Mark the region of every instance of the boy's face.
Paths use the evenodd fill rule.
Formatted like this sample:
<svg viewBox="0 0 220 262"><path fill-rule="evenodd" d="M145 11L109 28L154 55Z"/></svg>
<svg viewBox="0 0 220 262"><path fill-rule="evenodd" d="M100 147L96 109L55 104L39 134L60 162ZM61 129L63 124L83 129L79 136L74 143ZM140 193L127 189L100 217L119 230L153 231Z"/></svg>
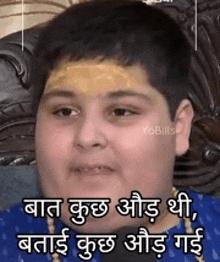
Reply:
<svg viewBox="0 0 220 262"><path fill-rule="evenodd" d="M65 202L62 206L62 220L70 226L84 232L108 232L127 225L140 225L149 220L145 217L141 219L120 216L114 207L118 203L118 199L124 197L129 198L132 190L139 191L146 198L160 198L164 201L160 205L161 211L165 209L167 198L171 196L172 178L175 154L182 150L177 149L179 143L175 128L181 129L181 124L170 120L167 103L163 96L148 83L146 75L140 66L123 68L110 61L99 62L89 60L63 64L58 69L52 72L45 88L38 110L36 130L36 154L42 189L46 197L63 198ZM69 198L111 198L110 210L107 216L95 219L89 216L85 225L78 228L69 221L70 215L66 201Z"/></svg>

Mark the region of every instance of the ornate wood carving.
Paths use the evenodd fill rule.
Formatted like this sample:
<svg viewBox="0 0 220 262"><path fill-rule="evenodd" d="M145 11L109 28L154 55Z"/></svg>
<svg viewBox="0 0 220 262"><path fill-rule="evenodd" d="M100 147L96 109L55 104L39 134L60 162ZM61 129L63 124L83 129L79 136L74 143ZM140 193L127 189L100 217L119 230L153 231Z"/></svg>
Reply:
<svg viewBox="0 0 220 262"><path fill-rule="evenodd" d="M169 4L163 4L157 5L171 15L179 24L188 39L191 46L193 56L191 66L191 91L189 96L193 104L195 112L192 129L191 140L191 148L187 154L176 160L174 184L178 187L185 187L193 188L200 191L220 195L220 4L219 0L202 0L198 1L198 14L197 19L198 23L197 28L198 35L197 42L197 52L195 48L195 2L190 0L179 0Z"/></svg>
<svg viewBox="0 0 220 262"><path fill-rule="evenodd" d="M30 68L32 61L32 52L38 37L39 29L32 29L30 30L26 30L25 35L24 51L22 51L21 40L21 36L20 32L8 36L0 40L0 75L1 73L0 82L0 165L27 164L31 163L35 160L34 149L34 135L35 113L33 109L33 102L35 98L36 92L34 84L30 82Z"/></svg>

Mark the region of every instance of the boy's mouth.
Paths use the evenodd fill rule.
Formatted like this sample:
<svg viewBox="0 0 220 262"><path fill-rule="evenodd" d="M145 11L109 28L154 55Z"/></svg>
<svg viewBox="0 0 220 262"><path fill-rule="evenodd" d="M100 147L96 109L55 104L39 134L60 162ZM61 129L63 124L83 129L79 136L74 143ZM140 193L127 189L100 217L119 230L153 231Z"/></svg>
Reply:
<svg viewBox="0 0 220 262"><path fill-rule="evenodd" d="M94 175L99 174L112 172L115 170L110 167L105 165L94 165L92 166L86 165L84 166L82 165L80 166L76 168L75 167L75 172L80 173L78 174Z"/></svg>

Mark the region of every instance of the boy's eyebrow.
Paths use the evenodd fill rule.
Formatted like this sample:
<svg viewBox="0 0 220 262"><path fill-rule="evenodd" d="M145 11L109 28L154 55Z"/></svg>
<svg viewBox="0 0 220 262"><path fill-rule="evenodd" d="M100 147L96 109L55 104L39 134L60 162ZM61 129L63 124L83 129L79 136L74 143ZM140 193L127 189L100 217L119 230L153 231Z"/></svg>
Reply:
<svg viewBox="0 0 220 262"><path fill-rule="evenodd" d="M147 94L136 92L132 90L119 90L117 91L113 91L108 93L107 96L109 98L119 98L128 96L140 98L146 100L148 101L146 102L150 102L152 101L150 97Z"/></svg>
<svg viewBox="0 0 220 262"><path fill-rule="evenodd" d="M73 98L76 97L76 94L71 91L65 90L54 90L45 94L43 94L42 99L41 98L42 102L46 102L46 101L55 97Z"/></svg>

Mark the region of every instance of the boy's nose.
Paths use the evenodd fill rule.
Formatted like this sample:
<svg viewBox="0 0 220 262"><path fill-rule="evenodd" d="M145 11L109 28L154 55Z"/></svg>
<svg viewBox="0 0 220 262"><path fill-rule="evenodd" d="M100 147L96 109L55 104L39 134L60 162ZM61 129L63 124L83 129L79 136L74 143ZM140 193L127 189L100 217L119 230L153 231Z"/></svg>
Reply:
<svg viewBox="0 0 220 262"><path fill-rule="evenodd" d="M107 145L107 138L105 134L104 130L102 126L95 118L87 117L79 124L79 125L75 134L74 139L74 145L78 148L86 150L90 150L95 147L99 147L102 149L106 147Z"/></svg>

